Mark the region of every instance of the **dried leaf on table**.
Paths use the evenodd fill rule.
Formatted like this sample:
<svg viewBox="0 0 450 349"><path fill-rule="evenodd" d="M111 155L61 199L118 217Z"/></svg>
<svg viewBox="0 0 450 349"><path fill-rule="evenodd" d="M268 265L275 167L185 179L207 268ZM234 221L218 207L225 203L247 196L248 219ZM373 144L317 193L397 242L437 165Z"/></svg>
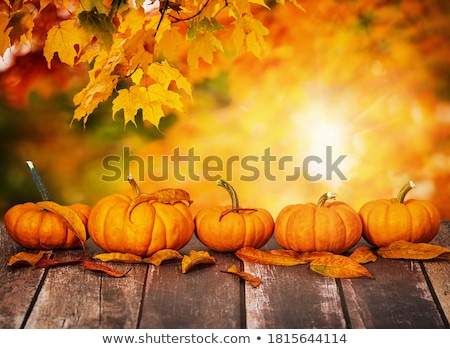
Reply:
<svg viewBox="0 0 450 349"><path fill-rule="evenodd" d="M95 255L93 258L104 262L113 262L132 263L142 263L144 262L142 258L142 257L129 253L125 253L113 252L111 253L103 253Z"/></svg>
<svg viewBox="0 0 450 349"><path fill-rule="evenodd" d="M195 266L201 264L213 264L217 263L215 257L211 256L210 255L207 251L197 251L191 250L189 254L190 255L187 255L183 256L182 263L182 273L186 273L190 270Z"/></svg>
<svg viewBox="0 0 450 349"><path fill-rule="evenodd" d="M357 248L350 255L349 257L353 260L358 263L363 264L371 262L376 262L377 258L376 254L367 246L361 246Z"/></svg>
<svg viewBox="0 0 450 349"><path fill-rule="evenodd" d="M31 253L27 252L20 252L14 255L9 259L8 266L12 266L16 267L21 266L33 266L41 260L46 253L50 253L41 250L36 254Z"/></svg>
<svg viewBox="0 0 450 349"><path fill-rule="evenodd" d="M450 249L442 247L437 245L433 245L428 243L414 243L401 240L392 243L385 247L382 247L377 250L377 254L384 258L397 259L407 259L426 260L435 258L440 257L450 258Z"/></svg>
<svg viewBox="0 0 450 349"><path fill-rule="evenodd" d="M119 278L124 276L129 272L120 272L113 269L107 266L97 263L89 261L83 261L80 265L91 271L100 272L107 274L107 275Z"/></svg>
<svg viewBox="0 0 450 349"><path fill-rule="evenodd" d="M156 252L149 257L143 259L144 262L152 264L156 266L160 265L165 261L174 259L181 260L183 259L183 257L177 250L169 249L163 249Z"/></svg>
<svg viewBox="0 0 450 349"><path fill-rule="evenodd" d="M333 253L326 251L311 251L307 252L303 252L299 253L299 258L306 261L306 262L310 262L320 257L329 256L333 255Z"/></svg>
<svg viewBox="0 0 450 349"><path fill-rule="evenodd" d="M87 235L86 228L81 219L75 211L71 208L67 206L63 206L51 201L43 201L35 203L36 205L55 214L61 218L72 231L73 231L80 241L84 250L86 250L86 245Z"/></svg>
<svg viewBox="0 0 450 349"><path fill-rule="evenodd" d="M350 258L342 255L332 254L334 255L328 256L320 257L314 260L310 264L310 269L315 272L324 276L327 276L335 278L345 278L366 277L373 278L369 271L364 267Z"/></svg>
<svg viewBox="0 0 450 349"><path fill-rule="evenodd" d="M249 262L268 265L291 266L302 264L306 264L307 262L301 258L293 257L289 254L271 253L250 247L244 247L235 252L235 255L243 261L245 262Z"/></svg>
<svg viewBox="0 0 450 349"><path fill-rule="evenodd" d="M46 259L42 259L36 263L36 266L42 268L47 268L59 266L74 264L78 264L82 262L85 258L88 258L86 256L82 256L74 259L62 260Z"/></svg>
<svg viewBox="0 0 450 349"><path fill-rule="evenodd" d="M228 273L236 275L249 282L252 287L258 287L261 283L261 279L258 277L256 277L249 273L245 272L239 271L236 265L234 265L225 271L221 271L221 272L226 273Z"/></svg>

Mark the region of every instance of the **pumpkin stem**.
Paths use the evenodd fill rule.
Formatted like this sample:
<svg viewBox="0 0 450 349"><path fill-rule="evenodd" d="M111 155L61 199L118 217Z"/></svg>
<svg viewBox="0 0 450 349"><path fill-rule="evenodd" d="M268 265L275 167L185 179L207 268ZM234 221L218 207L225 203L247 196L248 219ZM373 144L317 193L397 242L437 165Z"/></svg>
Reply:
<svg viewBox="0 0 450 349"><path fill-rule="evenodd" d="M133 190L134 196L136 197L140 195L141 194L141 190L134 178L131 174L127 177L127 179L131 186Z"/></svg>
<svg viewBox="0 0 450 349"><path fill-rule="evenodd" d="M33 180L36 187L40 193L43 201L51 201L51 199L49 193L40 176L32 161L26 161L26 164L31 174Z"/></svg>
<svg viewBox="0 0 450 349"><path fill-rule="evenodd" d="M230 195L232 202L232 211L236 212L237 214L239 211L239 206L238 197L236 192L232 186L227 182L220 178L221 179L217 180L217 185L222 187L226 189Z"/></svg>
<svg viewBox="0 0 450 349"><path fill-rule="evenodd" d="M410 181L406 184L405 184L398 194L396 199L396 203L403 203L407 193L412 189L416 187L415 183L412 181Z"/></svg>
<svg viewBox="0 0 450 349"><path fill-rule="evenodd" d="M326 201L332 199L336 199L337 194L333 192L328 192L324 194L319 198L317 205L317 207L324 207Z"/></svg>

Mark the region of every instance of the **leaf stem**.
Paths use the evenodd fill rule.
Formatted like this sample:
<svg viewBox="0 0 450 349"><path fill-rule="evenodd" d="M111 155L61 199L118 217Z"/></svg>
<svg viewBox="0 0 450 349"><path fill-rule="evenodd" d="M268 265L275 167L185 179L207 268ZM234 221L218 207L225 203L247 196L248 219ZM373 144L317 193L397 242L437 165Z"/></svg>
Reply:
<svg viewBox="0 0 450 349"><path fill-rule="evenodd" d="M232 202L232 211L236 212L237 214L239 211L239 203L237 194L233 187L227 182L224 180L220 178L221 179L217 180L217 185L222 187L226 189L228 192L231 198Z"/></svg>
<svg viewBox="0 0 450 349"><path fill-rule="evenodd" d="M131 186L133 190L134 196L136 197L140 195L141 194L141 190L134 178L131 174L127 177L127 179Z"/></svg>
<svg viewBox="0 0 450 349"><path fill-rule="evenodd" d="M328 192L324 194L319 198L317 205L317 207L324 207L326 201L332 199L336 199L337 194L333 192Z"/></svg>
<svg viewBox="0 0 450 349"><path fill-rule="evenodd" d="M51 201L51 199L49 193L40 176L32 161L27 161L25 162L31 174L33 181L41 196L43 201Z"/></svg>
<svg viewBox="0 0 450 349"><path fill-rule="evenodd" d="M412 181L410 181L406 184L405 184L399 192L396 199L396 203L403 203L407 193L412 189L416 187L415 183Z"/></svg>

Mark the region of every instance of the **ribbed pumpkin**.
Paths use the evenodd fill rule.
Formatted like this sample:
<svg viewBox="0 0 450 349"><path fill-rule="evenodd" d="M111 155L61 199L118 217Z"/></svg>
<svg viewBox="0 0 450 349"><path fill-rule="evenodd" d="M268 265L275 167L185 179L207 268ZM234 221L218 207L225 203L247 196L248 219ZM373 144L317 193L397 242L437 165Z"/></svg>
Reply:
<svg viewBox="0 0 450 349"><path fill-rule="evenodd" d="M92 207L89 217L88 228L90 237L99 247L108 252L131 253L145 258L162 249L173 249L178 250L185 246L193 236L194 228L193 218L189 208L191 201L188 193L180 189L164 189L151 194L143 193L133 178L129 176L129 180L134 192L134 197L121 194L112 194L101 199Z"/></svg>
<svg viewBox="0 0 450 349"><path fill-rule="evenodd" d="M360 209L359 214L363 223L363 236L365 240L375 247L382 247L387 245L392 242L402 240L419 243L425 243L429 242L435 237L439 230L440 226L440 215L438 209L431 203L425 200L410 199L404 202L407 193L415 186L414 182L410 180L400 191L396 198L375 200L365 203Z"/></svg>
<svg viewBox="0 0 450 349"><path fill-rule="evenodd" d="M43 201L35 203L29 202L15 205L8 210L4 216L4 220L5 226L12 240L26 248L46 250L47 249L69 249L74 248L85 242L86 238L86 228L90 207L84 204L79 203L68 206L62 206L50 200L50 196L36 169L31 161L27 161L26 163L32 175L34 182L42 197ZM79 236L72 230L73 226L79 227L78 232ZM48 209L57 210L52 212Z"/></svg>
<svg viewBox="0 0 450 349"><path fill-rule="evenodd" d="M44 209L39 203L26 202L28 203L18 204L12 207L5 213L4 218L5 226L12 240L24 247L31 249L39 249L43 250L50 249L71 249L80 245L80 240L76 235L69 227L66 221L59 215ZM81 219L84 226L87 225L90 207L86 205L78 203L66 207L73 210Z"/></svg>
<svg viewBox="0 0 450 349"><path fill-rule="evenodd" d="M283 208L278 215L276 221L274 234L276 240L281 247L299 252L326 251L339 254L345 252L351 248L360 240L362 233L362 224L357 212L347 204L339 201L331 202L327 202L328 199L335 199L337 194L329 192L320 197L317 204L311 203L290 205Z"/></svg>
<svg viewBox="0 0 450 349"><path fill-rule="evenodd" d="M259 248L266 244L273 234L274 222L272 215L267 210L259 208L255 209L240 208L237 194L233 187L227 182L220 178L216 183L227 190L230 195L232 202L232 206L219 206L203 209L198 212L195 217L195 231L198 238L203 244L212 250L218 252L234 252L243 247L250 247Z"/></svg>

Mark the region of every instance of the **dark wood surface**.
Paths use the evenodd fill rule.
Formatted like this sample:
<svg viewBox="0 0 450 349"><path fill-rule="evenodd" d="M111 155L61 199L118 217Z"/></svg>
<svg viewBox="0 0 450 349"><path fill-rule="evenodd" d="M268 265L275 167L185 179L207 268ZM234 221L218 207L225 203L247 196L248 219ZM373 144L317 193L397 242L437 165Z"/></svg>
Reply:
<svg viewBox="0 0 450 349"><path fill-rule="evenodd" d="M228 329L249 328L321 328L325 329L358 328L450 328L450 259L423 261L379 259L374 263L365 265L375 278L337 279L322 276L310 271L306 265L287 267L261 265L242 262L232 254L210 253L217 258L217 265L204 266L182 275L180 263L169 263L156 267L152 265L109 263L115 270L129 271L126 277L116 278L86 270L76 265L45 269L29 267L11 268L6 265L12 255L25 249L10 240L3 223L0 224L0 328L158 328L185 329L222 328ZM234 264L261 278L262 284L255 289L237 277L221 272ZM431 243L450 248L450 221L443 221L438 235ZM81 256L80 250L57 251L53 258L60 260ZM190 250L207 250L195 237L180 252L187 255ZM87 249L90 255L102 252L90 241ZM273 238L263 249L279 248ZM358 245L367 245L362 239Z"/></svg>

